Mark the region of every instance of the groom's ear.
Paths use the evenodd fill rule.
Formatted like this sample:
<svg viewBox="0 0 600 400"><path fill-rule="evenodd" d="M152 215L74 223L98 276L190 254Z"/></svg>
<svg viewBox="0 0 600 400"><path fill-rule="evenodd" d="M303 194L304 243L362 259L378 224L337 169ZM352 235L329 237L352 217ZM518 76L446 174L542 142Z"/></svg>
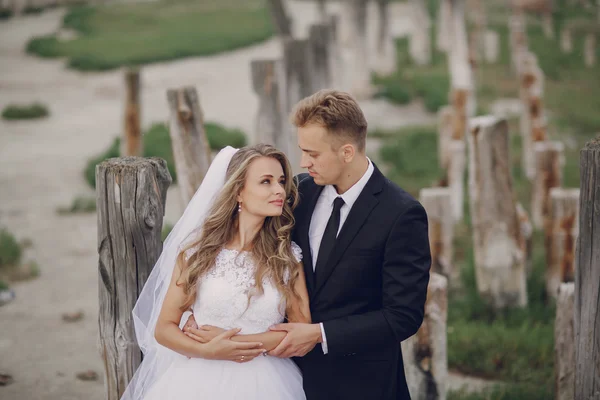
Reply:
<svg viewBox="0 0 600 400"><path fill-rule="evenodd" d="M352 161L356 153L355 147L351 144L347 144L342 146L341 151L342 149L342 156L345 162L347 162L347 163Z"/></svg>

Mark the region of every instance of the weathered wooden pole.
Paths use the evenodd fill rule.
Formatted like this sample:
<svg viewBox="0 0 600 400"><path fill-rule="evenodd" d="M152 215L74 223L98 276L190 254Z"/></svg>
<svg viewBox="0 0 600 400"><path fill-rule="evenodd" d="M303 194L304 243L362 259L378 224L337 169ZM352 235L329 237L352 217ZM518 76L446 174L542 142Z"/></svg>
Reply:
<svg viewBox="0 0 600 400"><path fill-rule="evenodd" d="M143 144L141 128L140 105L140 74L138 69L127 69L125 73L126 94L124 120L124 137L121 143L121 156L142 156Z"/></svg>
<svg viewBox="0 0 600 400"><path fill-rule="evenodd" d="M453 241L454 221L452 213L451 192L449 188L436 187L434 188L423 188L420 192L420 201L427 212L429 224L429 240L431 244L431 248L432 264L431 271L442 275L451 280L455 277L455 270L453 266Z"/></svg>
<svg viewBox="0 0 600 400"><path fill-rule="evenodd" d="M550 192L551 206L547 231L545 232L546 262L547 267L546 272L546 289L549 297L556 298L558 289L561 283L573 281L576 268L575 252L577 237L579 230L579 207L580 189L575 189L553 188Z"/></svg>
<svg viewBox="0 0 600 400"><path fill-rule="evenodd" d="M530 218L527 212L521 203L516 203L516 210L522 237L523 238L521 248L526 258L526 273L528 277L533 269L533 259L532 255L533 247L533 226Z"/></svg>
<svg viewBox="0 0 600 400"><path fill-rule="evenodd" d="M104 366L105 378L105 400L119 400L140 363L142 354L137 344L131 312L146 281L162 250L161 234L167 192L171 179L165 161L157 158L126 157L106 160L96 167L96 184L98 219L99 287L99 347Z"/></svg>
<svg viewBox="0 0 600 400"><path fill-rule="evenodd" d="M551 208L550 189L562 186L563 176L562 170L564 163L564 146L562 142L556 141L543 141L541 142L535 142L533 146L534 171L531 208L534 225L537 229L548 228L544 225L550 220Z"/></svg>
<svg viewBox="0 0 600 400"><path fill-rule="evenodd" d="M587 67L593 67L596 63L596 33L587 33L584 40L584 62Z"/></svg>
<svg viewBox="0 0 600 400"><path fill-rule="evenodd" d="M525 14L521 7L518 5L513 4L512 8L512 12L508 20L509 26L510 41L509 42L510 46L511 64L513 70L517 72L517 76L520 76L521 59L528 50L527 27Z"/></svg>
<svg viewBox="0 0 600 400"><path fill-rule="evenodd" d="M444 276L431 272L423 323L416 334L401 343L404 360L404 368L410 393L413 400L446 400L448 372L447 349L447 335L448 281Z"/></svg>
<svg viewBox="0 0 600 400"><path fill-rule="evenodd" d="M333 51L334 41L334 28L330 21L329 23L322 23L311 25L309 29L308 50L311 53L309 69L311 88L311 92L317 92L318 90L331 88L333 69L331 52Z"/></svg>
<svg viewBox="0 0 600 400"><path fill-rule="evenodd" d="M436 46L437 50L441 52L448 52L450 49L450 43L452 38L451 29L451 0L441 0L439 4L439 9L437 13L437 23Z"/></svg>
<svg viewBox="0 0 600 400"><path fill-rule="evenodd" d="M454 128L453 139L458 140L463 140L465 134L468 118L472 116L476 108L474 92L475 92L473 74L469 58L469 51L466 27L464 0L452 0L451 5L450 32L452 36L449 51L449 63L451 90L449 99L454 111Z"/></svg>
<svg viewBox="0 0 600 400"><path fill-rule="evenodd" d="M375 54L373 62L373 70L382 75L388 75L394 73L397 68L396 47L395 42L390 32L389 0L376 0L377 10L377 37L375 49Z"/></svg>
<svg viewBox="0 0 600 400"><path fill-rule="evenodd" d="M367 0L348 0L340 3L340 18L339 41L341 54L344 65L343 71L344 77L341 89L350 93L358 99L362 99L369 98L373 93L370 74L368 56L367 23Z"/></svg>
<svg viewBox="0 0 600 400"><path fill-rule="evenodd" d="M444 171L448 171L450 160L450 151L449 146L453 136L453 122L454 114L452 106L442 106L438 112L438 159L440 168Z"/></svg>
<svg viewBox="0 0 600 400"><path fill-rule="evenodd" d="M561 29L560 38L560 48L562 52L568 54L572 52L573 50L573 46L572 31L570 27L564 27Z"/></svg>
<svg viewBox="0 0 600 400"><path fill-rule="evenodd" d="M497 308L508 306L527 306L527 300L524 243L516 208L509 156L509 136L507 120L489 116L484 116L471 119L468 137L469 151L469 190L475 261L476 280L479 294Z"/></svg>
<svg viewBox="0 0 600 400"><path fill-rule="evenodd" d="M271 144L285 152L289 151L288 150L287 140L284 136L283 122L287 122L287 108L285 100L285 85L283 69L283 64L281 60L253 60L250 65L251 69L252 85L254 90L258 97L259 103L256 120L256 130L254 137L254 142Z"/></svg>
<svg viewBox="0 0 600 400"><path fill-rule="evenodd" d="M277 34L282 37L292 37L292 20L289 15L285 7L284 0L268 0L268 5L273 22L276 29Z"/></svg>
<svg viewBox="0 0 600 400"><path fill-rule="evenodd" d="M499 57L500 49L500 41L498 33L496 31L488 29L484 34L484 50L483 50L485 62L492 64L497 62Z"/></svg>
<svg viewBox="0 0 600 400"><path fill-rule="evenodd" d="M196 90L192 87L171 89L166 92L170 110L170 121L169 130L177 175L178 184L184 205L188 204L202 181L211 163L211 151L204 125L203 115Z"/></svg>
<svg viewBox="0 0 600 400"><path fill-rule="evenodd" d="M311 75L312 55L309 49L309 45L308 40L285 39L283 42L283 50L285 93L286 115L289 115L295 105L304 98L314 93L312 91L313 85L312 81L314 77ZM286 120L284 123L283 134L287 141L285 148L294 172L300 172L299 168L301 153L297 145L297 136L296 131Z"/></svg>
<svg viewBox="0 0 600 400"><path fill-rule="evenodd" d="M575 273L575 400L595 400L599 398L600 376L600 244L600 139L596 138L586 144L580 153L580 222L579 237L577 249L577 268Z"/></svg>
<svg viewBox="0 0 600 400"><path fill-rule="evenodd" d="M543 71L539 67L536 56L532 52L528 52L520 57L521 65L519 69L520 91L520 95L522 103L522 108L520 124L522 139L522 163L527 179L532 180L535 176L534 143L545 141L547 137L546 129L547 123L543 105L544 77Z"/></svg>
<svg viewBox="0 0 600 400"><path fill-rule="evenodd" d="M575 389L574 383L575 379L575 348L574 319L574 283L562 283L557 291L557 300L555 324L554 334L555 348L555 374L556 400L573 400Z"/></svg>
<svg viewBox="0 0 600 400"><path fill-rule="evenodd" d="M432 54L431 47L431 19L424 2L420 0L412 0L413 16L415 29L410 36L409 47L409 52L413 62L418 65L427 65L431 63L431 58Z"/></svg>

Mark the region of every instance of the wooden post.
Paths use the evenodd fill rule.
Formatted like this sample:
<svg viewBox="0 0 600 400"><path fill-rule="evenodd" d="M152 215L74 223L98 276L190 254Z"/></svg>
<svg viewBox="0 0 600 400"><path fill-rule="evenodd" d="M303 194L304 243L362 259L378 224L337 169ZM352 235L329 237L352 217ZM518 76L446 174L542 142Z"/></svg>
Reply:
<svg viewBox="0 0 600 400"><path fill-rule="evenodd" d="M455 113L454 120L454 128L453 139L460 140L464 138L467 119L472 116L476 108L475 104L473 75L469 59L469 54L467 36L465 23L464 0L457 0L452 2L451 11L451 23L450 30L452 37L449 52L449 64L451 85L450 102Z"/></svg>
<svg viewBox="0 0 600 400"><path fill-rule="evenodd" d="M573 49L572 30L568 27L563 27L561 31L560 38L560 49L561 49L563 53L568 53L566 54L572 53Z"/></svg>
<svg viewBox="0 0 600 400"><path fill-rule="evenodd" d="M136 341L131 313L141 291L162 250L161 233L167 192L171 179L165 161L157 158L127 157L107 160L96 166L96 177L99 268L99 346L104 365L106 400L119 400L141 361L142 355Z"/></svg>
<svg viewBox="0 0 600 400"><path fill-rule="evenodd" d="M286 9L284 4L284 0L268 0L268 4L271 16L278 35L282 37L292 37L292 20L289 16Z"/></svg>
<svg viewBox="0 0 600 400"><path fill-rule="evenodd" d="M554 141L543 141L534 143L533 149L534 153L534 172L531 209L534 225L537 229L548 228L545 224L550 220L551 208L550 189L562 186L563 175L562 170L564 163L564 146L562 142Z"/></svg>
<svg viewBox="0 0 600 400"><path fill-rule="evenodd" d="M526 18L523 10L518 7L513 7L513 11L509 19L510 45L511 65L513 70L517 72L517 76L520 76L521 59L526 53L528 48L527 31Z"/></svg>
<svg viewBox="0 0 600 400"><path fill-rule="evenodd" d="M204 126L204 121L197 94L196 89L192 87L187 87L176 89L171 89L166 92L170 110L170 122L169 129L178 181L178 185L182 196L183 204L187 205L200 185L211 163L211 152Z"/></svg>
<svg viewBox="0 0 600 400"><path fill-rule="evenodd" d="M287 109L285 100L282 96L285 85L283 73L283 64L281 60L255 60L250 63L253 88L259 100L259 104L256 121L256 132L254 136L254 140L259 143L265 143L273 145L285 152L289 151L287 143L290 139L283 137L284 131L283 124L287 116Z"/></svg>
<svg viewBox="0 0 600 400"><path fill-rule="evenodd" d="M556 298L559 285L565 282L572 282L576 268L575 257L575 250L579 228L579 207L580 189L574 189L554 188L550 190L551 207L547 232L545 233L546 261L547 266L546 275L546 287L548 295L553 298Z"/></svg>
<svg viewBox="0 0 600 400"><path fill-rule="evenodd" d="M553 39L554 37L554 28L553 24L552 13L550 9L547 10L542 13L542 24L543 30L545 37L549 39Z"/></svg>
<svg viewBox="0 0 600 400"><path fill-rule="evenodd" d="M448 281L444 276L431 272L423 323L416 334L401 343L404 360L404 368L410 393L413 400L445 400L446 396L448 373L447 348L447 309L448 305L447 294Z"/></svg>
<svg viewBox="0 0 600 400"><path fill-rule="evenodd" d="M595 33L589 33L585 35L584 46L584 59L586 67L593 67L596 63L596 37Z"/></svg>
<svg viewBox="0 0 600 400"><path fill-rule="evenodd" d="M577 267L575 271L575 367L575 400L588 400L597 399L600 386L600 265L600 200L600 139L596 138L587 143L580 153L580 222L579 237L577 249Z"/></svg>
<svg viewBox="0 0 600 400"><path fill-rule="evenodd" d="M451 31L451 0L441 0L439 4L439 9L437 15L438 18L437 23L436 46L437 50L441 52L448 52L450 49L450 44L452 36Z"/></svg>
<svg viewBox="0 0 600 400"><path fill-rule="evenodd" d="M124 122L124 139L121 144L121 156L142 156L143 146L140 117L140 75L138 69L129 69L125 71L126 96Z"/></svg>
<svg viewBox="0 0 600 400"><path fill-rule="evenodd" d="M326 4L326 0L317 0L317 4L319 19L320 17L321 22L327 22L328 16L327 17Z"/></svg>
<svg viewBox="0 0 600 400"><path fill-rule="evenodd" d="M374 71L382 75L388 75L394 73L397 68L396 47L394 39L391 35L390 31L389 14L389 0L376 0L378 18L377 19L377 37L373 67Z"/></svg>
<svg viewBox="0 0 600 400"><path fill-rule="evenodd" d="M309 29L308 50L311 54L310 58L311 62L309 74L310 74L311 92L317 92L318 90L331 88L331 76L334 71L331 62L332 58L330 53L332 52L334 44L333 27L330 23L323 23L319 24L311 25Z"/></svg>
<svg viewBox="0 0 600 400"><path fill-rule="evenodd" d="M533 226L529 217L529 216L524 208L521 203L517 203L516 210L522 237L521 248L526 257L526 273L528 277L532 271L533 267Z"/></svg>
<svg viewBox="0 0 600 400"><path fill-rule="evenodd" d="M477 287L481 296L488 299L494 307L499 308L507 306L527 306L525 259L523 249L523 240L515 203L509 156L509 136L507 120L489 116L484 116L471 119L468 138L469 150L469 189Z"/></svg>
<svg viewBox="0 0 600 400"><path fill-rule="evenodd" d="M431 37L430 33L431 29L431 19L423 1L419 0L412 0L412 2L414 25L417 29L410 34L409 48L409 52L412 60L418 65L427 65L431 63Z"/></svg>
<svg viewBox="0 0 600 400"><path fill-rule="evenodd" d="M369 68L368 57L368 47L366 23L367 5L367 0L348 0L340 3L340 27L339 42L341 46L341 50L342 61L344 65L343 71L344 77L341 89L350 93L359 100L369 98L373 93Z"/></svg>
<svg viewBox="0 0 600 400"><path fill-rule="evenodd" d="M471 31L471 38L472 42L471 47L471 58L475 64L480 63L483 57L485 41L484 40L484 35L486 31L487 19L485 8L482 0L468 0L467 7L470 13L473 24L473 28Z"/></svg>
<svg viewBox="0 0 600 400"><path fill-rule="evenodd" d="M423 188L420 192L420 201L427 212L429 224L429 240L431 244L431 248L432 264L431 271L442 275L451 280L455 277L455 270L453 266L453 233L454 221L452 213L451 192L449 188L435 187L437 188Z"/></svg>
<svg viewBox="0 0 600 400"><path fill-rule="evenodd" d="M285 96L286 114L290 113L297 102L312 94L312 77L310 71L310 67L313 63L307 40L285 39L283 43L284 74L286 97ZM294 170L294 173L300 172L299 167L301 154L297 144L297 136L296 131L291 125L284 122L283 130L284 136L289 141L284 148L287 148L287 155Z"/></svg>
<svg viewBox="0 0 600 400"><path fill-rule="evenodd" d="M462 140L451 140L449 145L450 159L450 164L448 170L448 185L451 189L452 207L452 212L455 223L461 221L463 217L464 189L464 178L466 166L466 148L464 139Z"/></svg>
<svg viewBox="0 0 600 400"><path fill-rule="evenodd" d="M574 322L574 283L561 283L558 293L554 334L555 342L555 364L556 400L573 400L575 391L575 345Z"/></svg>
<svg viewBox="0 0 600 400"><path fill-rule="evenodd" d="M484 34L484 58L486 63L496 63L499 57L500 42L498 32L491 30L487 30Z"/></svg>
<svg viewBox="0 0 600 400"><path fill-rule="evenodd" d="M534 143L546 140L546 126L547 122L545 116L542 97L543 97L544 75L538 65L537 58L533 53L528 52L521 57L520 78L520 93L523 106L520 120L522 140L522 163L526 176L531 181L535 175L535 163L533 147Z"/></svg>
<svg viewBox="0 0 600 400"><path fill-rule="evenodd" d="M453 122L454 114L451 106L443 106L438 112L438 159L441 170L447 173L450 162L450 142L453 136Z"/></svg>

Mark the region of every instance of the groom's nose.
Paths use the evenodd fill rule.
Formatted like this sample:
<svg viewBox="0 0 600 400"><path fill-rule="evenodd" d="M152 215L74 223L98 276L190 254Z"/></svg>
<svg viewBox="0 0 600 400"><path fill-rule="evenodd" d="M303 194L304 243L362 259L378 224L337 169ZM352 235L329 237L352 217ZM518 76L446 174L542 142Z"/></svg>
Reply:
<svg viewBox="0 0 600 400"><path fill-rule="evenodd" d="M303 152L302 152L301 156L300 165L301 168L309 168L311 165L310 160L307 154Z"/></svg>

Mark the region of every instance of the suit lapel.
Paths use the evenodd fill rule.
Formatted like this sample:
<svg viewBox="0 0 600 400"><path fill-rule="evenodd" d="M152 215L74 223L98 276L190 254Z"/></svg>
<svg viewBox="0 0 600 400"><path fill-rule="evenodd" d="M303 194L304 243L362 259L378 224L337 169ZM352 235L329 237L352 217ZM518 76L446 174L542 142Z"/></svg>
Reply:
<svg viewBox="0 0 600 400"><path fill-rule="evenodd" d="M314 295L318 293L334 270L342 256L367 219L373 209L379 202L376 196L383 188L385 178L376 167L372 176L352 207L346 219L338 236L334 247L328 260L319 271L316 272Z"/></svg>
<svg viewBox="0 0 600 400"><path fill-rule="evenodd" d="M301 248L304 255L303 258L303 263L309 296L314 292L315 284L315 279L313 269L312 255L310 245L309 231L311 219L318 199L324 187L313 183L311 188L305 192L307 192L305 198L301 199L301 201L306 201L302 208L297 225L298 238L300 242L298 244Z"/></svg>

